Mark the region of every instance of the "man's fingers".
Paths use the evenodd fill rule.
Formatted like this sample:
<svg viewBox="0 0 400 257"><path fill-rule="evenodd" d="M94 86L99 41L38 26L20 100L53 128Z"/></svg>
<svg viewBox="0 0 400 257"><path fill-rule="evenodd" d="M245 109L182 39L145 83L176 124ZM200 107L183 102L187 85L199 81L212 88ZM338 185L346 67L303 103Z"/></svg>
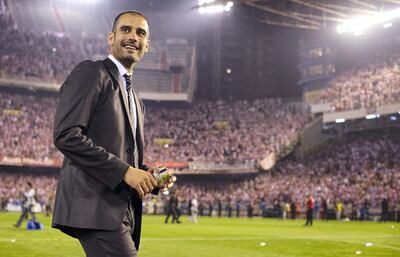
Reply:
<svg viewBox="0 0 400 257"><path fill-rule="evenodd" d="M147 171L151 173L151 174L154 173L155 169L156 171L156 167L152 166L153 167L150 167Z"/></svg>
<svg viewBox="0 0 400 257"><path fill-rule="evenodd" d="M151 192L154 188L155 187L151 181L150 179L146 180L145 180L147 188L149 189L149 192Z"/></svg>
<svg viewBox="0 0 400 257"><path fill-rule="evenodd" d="M139 186L136 188L135 188L137 192L138 193L140 198L143 198L144 197L144 193L141 187Z"/></svg>
<svg viewBox="0 0 400 257"><path fill-rule="evenodd" d="M146 194L150 192L150 190L145 181L142 181L140 184L140 186L142 189L145 195Z"/></svg>
<svg viewBox="0 0 400 257"><path fill-rule="evenodd" d="M151 184L153 188L157 186L157 183L155 179L152 175L149 174L149 181Z"/></svg>

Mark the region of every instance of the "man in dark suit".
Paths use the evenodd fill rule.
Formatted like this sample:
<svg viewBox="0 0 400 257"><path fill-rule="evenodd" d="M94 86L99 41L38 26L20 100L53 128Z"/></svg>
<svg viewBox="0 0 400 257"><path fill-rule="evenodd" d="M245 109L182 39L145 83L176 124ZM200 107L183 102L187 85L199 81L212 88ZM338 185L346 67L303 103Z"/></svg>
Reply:
<svg viewBox="0 0 400 257"><path fill-rule="evenodd" d="M88 257L116 256L120 257L137 256L140 238L142 207L142 198L150 192L156 193L173 185L174 177L162 185L157 184L151 173L156 169L143 166L143 151L144 137L143 133L144 105L132 89L130 77L136 64L149 49L149 28L147 20L144 15L136 11L126 11L117 16L113 24L112 30L108 35L109 57L102 61L84 61L77 65L63 84L60 91L60 101L55 115L54 134L54 144L65 156L61 170L57 190L52 226L74 237L78 238Z"/></svg>

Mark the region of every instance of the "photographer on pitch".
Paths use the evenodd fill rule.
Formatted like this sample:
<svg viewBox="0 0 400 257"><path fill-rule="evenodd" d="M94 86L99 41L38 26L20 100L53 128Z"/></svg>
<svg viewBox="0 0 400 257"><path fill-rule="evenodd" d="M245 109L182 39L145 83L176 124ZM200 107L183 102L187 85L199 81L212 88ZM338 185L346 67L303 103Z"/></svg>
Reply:
<svg viewBox="0 0 400 257"><path fill-rule="evenodd" d="M21 214L16 224L14 224L14 227L19 228L24 220L28 218L28 214L31 215L33 223L34 222L36 222L36 217L32 209L33 207L36 203L36 191L33 187L32 183L28 180L26 191L22 193L22 202L21 206L22 210Z"/></svg>

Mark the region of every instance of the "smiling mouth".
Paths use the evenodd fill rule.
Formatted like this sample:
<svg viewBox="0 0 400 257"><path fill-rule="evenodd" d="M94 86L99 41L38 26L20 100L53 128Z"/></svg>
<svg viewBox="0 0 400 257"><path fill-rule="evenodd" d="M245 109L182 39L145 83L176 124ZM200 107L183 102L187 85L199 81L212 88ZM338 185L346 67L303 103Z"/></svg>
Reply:
<svg viewBox="0 0 400 257"><path fill-rule="evenodd" d="M123 47L128 50L135 51L139 50L138 47L137 47L133 45L124 45Z"/></svg>

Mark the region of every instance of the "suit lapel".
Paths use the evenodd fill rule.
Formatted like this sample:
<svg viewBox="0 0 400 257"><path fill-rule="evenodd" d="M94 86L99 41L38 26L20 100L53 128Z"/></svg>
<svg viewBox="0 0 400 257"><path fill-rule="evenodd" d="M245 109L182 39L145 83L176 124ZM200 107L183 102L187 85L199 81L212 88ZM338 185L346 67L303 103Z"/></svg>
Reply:
<svg viewBox="0 0 400 257"><path fill-rule="evenodd" d="M139 153L140 151L139 157L143 156L144 136L144 117L142 111L142 105L136 93L132 90L136 106L137 118L137 123L139 130L138 130L140 134L138 138L137 136L136 138L138 143Z"/></svg>
<svg viewBox="0 0 400 257"><path fill-rule="evenodd" d="M132 134L135 139L136 137L136 133L134 133L134 128L133 119L132 115L130 115L128 100L126 90L120 76L117 66L108 58L106 58L103 62L105 65L108 71L117 82L120 89L122 100L123 98L124 107L126 114L128 118Z"/></svg>

